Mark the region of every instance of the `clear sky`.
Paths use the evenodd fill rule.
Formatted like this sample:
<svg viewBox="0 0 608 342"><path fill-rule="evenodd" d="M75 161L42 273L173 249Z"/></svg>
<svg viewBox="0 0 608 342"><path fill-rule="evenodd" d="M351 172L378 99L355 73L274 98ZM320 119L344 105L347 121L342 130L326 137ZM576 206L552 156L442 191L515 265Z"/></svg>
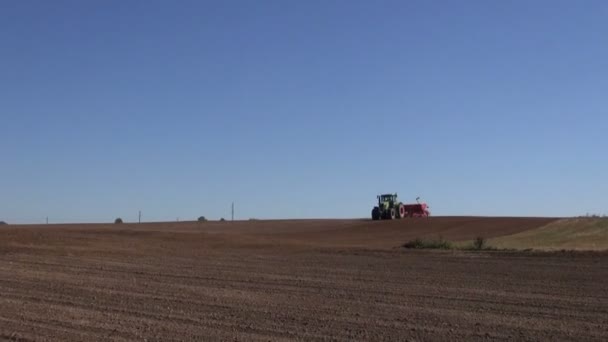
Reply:
<svg viewBox="0 0 608 342"><path fill-rule="evenodd" d="M0 1L0 219L14 223L43 222L48 215L51 222L112 221L116 216L132 222L142 209L144 221L230 217L230 202L236 202L236 218L369 217L377 193L397 192L405 202L420 196L429 203L434 215L489 215L562 216L608 212L608 1L86 1L23 1Z"/></svg>

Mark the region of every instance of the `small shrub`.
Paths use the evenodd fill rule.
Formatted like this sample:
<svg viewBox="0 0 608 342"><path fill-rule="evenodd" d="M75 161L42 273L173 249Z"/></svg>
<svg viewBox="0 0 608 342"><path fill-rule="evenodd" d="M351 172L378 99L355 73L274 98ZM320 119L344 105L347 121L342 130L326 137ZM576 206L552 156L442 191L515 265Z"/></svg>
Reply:
<svg viewBox="0 0 608 342"><path fill-rule="evenodd" d="M114 222L116 224L122 224L123 222L124 221L120 218L116 218Z"/></svg>
<svg viewBox="0 0 608 342"><path fill-rule="evenodd" d="M477 237L473 242L473 249L478 250L482 250L486 248L486 242L485 238L481 237Z"/></svg>
<svg viewBox="0 0 608 342"><path fill-rule="evenodd" d="M205 222L208 220L204 217L206 216L201 216L198 218L198 222Z"/></svg>
<svg viewBox="0 0 608 342"><path fill-rule="evenodd" d="M223 217L219 220L222 222L226 221Z"/></svg>

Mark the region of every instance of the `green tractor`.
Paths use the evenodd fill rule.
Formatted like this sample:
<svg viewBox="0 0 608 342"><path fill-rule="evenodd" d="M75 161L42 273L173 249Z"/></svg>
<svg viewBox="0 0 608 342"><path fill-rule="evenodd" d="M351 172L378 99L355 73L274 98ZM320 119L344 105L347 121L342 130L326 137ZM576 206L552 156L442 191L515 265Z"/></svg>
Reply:
<svg viewBox="0 0 608 342"><path fill-rule="evenodd" d="M371 213L373 220L389 219L391 220L397 218L404 218L407 214L403 203L398 201L397 193L393 194L384 194L377 196L378 200L378 206L374 207Z"/></svg>

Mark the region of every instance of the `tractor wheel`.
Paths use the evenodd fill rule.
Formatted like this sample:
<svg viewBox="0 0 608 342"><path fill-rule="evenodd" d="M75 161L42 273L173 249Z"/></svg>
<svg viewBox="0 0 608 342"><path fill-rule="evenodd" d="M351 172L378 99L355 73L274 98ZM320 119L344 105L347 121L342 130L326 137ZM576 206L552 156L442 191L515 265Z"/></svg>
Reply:
<svg viewBox="0 0 608 342"><path fill-rule="evenodd" d="M372 211L371 213L372 217L372 220L380 220L381 216L379 209L380 208L375 207Z"/></svg>
<svg viewBox="0 0 608 342"><path fill-rule="evenodd" d="M400 205L399 206L398 218L401 219L406 217L406 213L405 208L402 204Z"/></svg>
<svg viewBox="0 0 608 342"><path fill-rule="evenodd" d="M396 212L394 208L391 208L390 211L390 219L393 220L394 220L396 216Z"/></svg>

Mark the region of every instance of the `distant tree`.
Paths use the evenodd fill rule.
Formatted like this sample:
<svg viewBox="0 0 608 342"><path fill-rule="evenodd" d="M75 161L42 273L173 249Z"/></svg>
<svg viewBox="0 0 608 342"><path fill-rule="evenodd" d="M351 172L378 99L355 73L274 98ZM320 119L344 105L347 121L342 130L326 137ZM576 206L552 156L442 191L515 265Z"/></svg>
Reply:
<svg viewBox="0 0 608 342"><path fill-rule="evenodd" d="M219 220L222 222L226 221L223 217Z"/></svg>
<svg viewBox="0 0 608 342"><path fill-rule="evenodd" d="M114 222L116 224L122 224L123 222L124 221L120 218L116 218Z"/></svg>
<svg viewBox="0 0 608 342"><path fill-rule="evenodd" d="M198 222L206 222L207 220L205 216L201 216L198 218Z"/></svg>
<svg viewBox="0 0 608 342"><path fill-rule="evenodd" d="M6 225L8 224L4 221L0 221L0 225Z"/></svg>

